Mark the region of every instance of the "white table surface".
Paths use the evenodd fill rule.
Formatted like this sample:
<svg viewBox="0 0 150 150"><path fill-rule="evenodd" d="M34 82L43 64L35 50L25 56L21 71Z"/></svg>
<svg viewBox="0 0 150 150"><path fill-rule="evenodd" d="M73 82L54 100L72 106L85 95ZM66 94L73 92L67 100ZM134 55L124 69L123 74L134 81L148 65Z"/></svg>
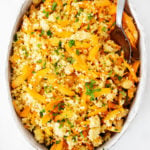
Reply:
<svg viewBox="0 0 150 150"><path fill-rule="evenodd" d="M10 107L8 103L7 90L6 91L5 80L4 65L6 62L6 57L8 45L8 41L10 37L11 31L14 24L16 18L16 14L21 6L21 3L26 0L0 0L0 150L35 150L30 144L26 142L17 129L13 120L11 116ZM139 111L136 117L129 127L125 134L123 135L119 141L111 150L150 150L150 77L147 81L146 89L142 101ZM133 5L137 4L135 10L137 11L137 15L140 16L139 19L144 28L146 36L146 49L150 57L150 1L148 0L129 0ZM148 72L148 76L150 76L150 61L149 59ZM148 59L148 54L147 57Z"/></svg>

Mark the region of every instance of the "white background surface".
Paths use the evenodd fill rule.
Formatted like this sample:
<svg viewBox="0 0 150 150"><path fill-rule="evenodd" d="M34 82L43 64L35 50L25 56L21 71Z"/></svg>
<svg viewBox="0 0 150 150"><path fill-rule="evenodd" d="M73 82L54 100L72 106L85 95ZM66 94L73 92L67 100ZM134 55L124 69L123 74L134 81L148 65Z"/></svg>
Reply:
<svg viewBox="0 0 150 150"><path fill-rule="evenodd" d="M20 134L16 127L11 115L10 107L8 103L7 92L5 84L5 68L4 67L6 63L6 57L8 45L8 41L10 37L11 31L13 27L15 20L17 16L16 15L20 8L21 4L24 0L0 0L0 150L36 150L28 144ZM129 127L125 134L123 135L119 141L111 150L150 150L150 78L148 78L147 81L147 86L145 91L145 95L143 96L141 105L138 114L134 120ZM148 56L150 56L150 1L148 0L129 0L133 5L139 17L139 20L143 26L146 36L146 50L148 53L146 60L147 59L150 59ZM150 76L150 60L149 60L149 64L147 69L148 71L148 76Z"/></svg>

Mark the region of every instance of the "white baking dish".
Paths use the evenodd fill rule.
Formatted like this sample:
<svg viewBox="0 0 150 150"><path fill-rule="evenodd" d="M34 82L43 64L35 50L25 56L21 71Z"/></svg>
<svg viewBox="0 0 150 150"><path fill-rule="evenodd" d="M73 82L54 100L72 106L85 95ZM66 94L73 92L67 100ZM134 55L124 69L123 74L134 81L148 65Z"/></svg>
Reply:
<svg viewBox="0 0 150 150"><path fill-rule="evenodd" d="M119 139L124 133L127 129L131 122L135 117L136 115L142 99L142 95L144 94L144 88L146 84L146 76L147 72L146 67L147 69L146 58L145 44L144 37L144 33L143 29L141 25L138 21L138 16L136 16L136 13L131 4L129 2L129 6L131 10L131 12L136 21L138 29L139 29L140 35L139 45L140 49L141 65L140 77L141 77L137 93L129 113L128 118L127 118L121 133L119 133L112 137L110 141L109 141L99 148L96 149L100 150L104 148L105 150L107 149L111 149L111 148ZM31 133L28 132L23 126L19 118L16 114L12 104L12 100L11 98L9 80L10 82L10 74L9 57L11 53L12 43L14 35L18 28L23 15L28 9L31 4L31 0L25 0L25 1L20 10L20 12L18 12L18 16L12 32L8 50L7 61L6 69L6 73L7 77L6 76L7 82L7 88L9 96L9 104L11 107L12 113L12 117L13 117L17 127L18 127L18 129L27 142L31 143L31 144L33 147L33 149L41 150L45 150L46 148L35 141L34 138Z"/></svg>

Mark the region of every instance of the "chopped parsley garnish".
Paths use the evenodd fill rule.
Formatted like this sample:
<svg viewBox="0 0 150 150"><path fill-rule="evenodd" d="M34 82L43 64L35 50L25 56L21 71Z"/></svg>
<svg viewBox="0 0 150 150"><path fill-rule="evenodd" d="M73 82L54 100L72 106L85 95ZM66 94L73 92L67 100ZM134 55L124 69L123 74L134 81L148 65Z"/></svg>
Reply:
<svg viewBox="0 0 150 150"><path fill-rule="evenodd" d="M29 54L26 50L25 52L25 56L28 57L29 55Z"/></svg>
<svg viewBox="0 0 150 150"><path fill-rule="evenodd" d="M65 109L64 108L65 103L59 103L58 105L58 109L61 110Z"/></svg>
<svg viewBox="0 0 150 150"><path fill-rule="evenodd" d="M59 144L60 143L60 139L59 141L56 141L56 144Z"/></svg>
<svg viewBox="0 0 150 150"><path fill-rule="evenodd" d="M67 60L69 62L72 64L73 64L75 60L71 57L68 57Z"/></svg>
<svg viewBox="0 0 150 150"><path fill-rule="evenodd" d="M79 20L79 18L76 18L75 22L78 22Z"/></svg>
<svg viewBox="0 0 150 150"><path fill-rule="evenodd" d="M37 73L34 71L32 71L32 74Z"/></svg>
<svg viewBox="0 0 150 150"><path fill-rule="evenodd" d="M38 63L42 63L42 59L40 59L36 62Z"/></svg>
<svg viewBox="0 0 150 150"><path fill-rule="evenodd" d="M41 48L42 45L41 44L37 44L37 47L40 48Z"/></svg>
<svg viewBox="0 0 150 150"><path fill-rule="evenodd" d="M67 136L64 136L64 139L67 139Z"/></svg>
<svg viewBox="0 0 150 150"><path fill-rule="evenodd" d="M84 10L85 9L81 8L79 9L79 13L83 12Z"/></svg>
<svg viewBox="0 0 150 150"><path fill-rule="evenodd" d="M29 55L29 54L26 49L23 49L25 56L28 57Z"/></svg>
<svg viewBox="0 0 150 150"><path fill-rule="evenodd" d="M120 93L124 96L126 96L126 93L124 91L120 91Z"/></svg>
<svg viewBox="0 0 150 150"><path fill-rule="evenodd" d="M42 0L42 2L45 2L45 0Z"/></svg>
<svg viewBox="0 0 150 150"><path fill-rule="evenodd" d="M48 36L52 37L52 33L49 29L47 32L47 36Z"/></svg>
<svg viewBox="0 0 150 150"><path fill-rule="evenodd" d="M61 17L57 16L56 19L57 20Z"/></svg>
<svg viewBox="0 0 150 150"><path fill-rule="evenodd" d="M62 47L62 42L60 40L58 46L60 50Z"/></svg>
<svg viewBox="0 0 150 150"><path fill-rule="evenodd" d="M57 107L59 111L64 109L64 105L66 105L62 102L57 105L54 105L53 109L54 108L55 109Z"/></svg>
<svg viewBox="0 0 150 150"><path fill-rule="evenodd" d="M58 65L58 61L54 63L55 72L57 69Z"/></svg>
<svg viewBox="0 0 150 150"><path fill-rule="evenodd" d="M67 120L68 125L69 124L72 129L74 126L69 120L68 118Z"/></svg>
<svg viewBox="0 0 150 150"><path fill-rule="evenodd" d="M76 51L77 56L78 55L80 55L80 53L78 49Z"/></svg>
<svg viewBox="0 0 150 150"><path fill-rule="evenodd" d="M43 10L43 14L44 13L46 18L50 17L49 16L49 14L50 12Z"/></svg>
<svg viewBox="0 0 150 150"><path fill-rule="evenodd" d="M31 32L31 36L32 35L36 32Z"/></svg>
<svg viewBox="0 0 150 150"><path fill-rule="evenodd" d="M43 67L44 70L46 67L46 62L44 62Z"/></svg>
<svg viewBox="0 0 150 150"><path fill-rule="evenodd" d="M84 138L83 132L81 130L80 135Z"/></svg>
<svg viewBox="0 0 150 150"><path fill-rule="evenodd" d="M71 47L75 45L75 41L74 40L70 40L69 43L69 47Z"/></svg>
<svg viewBox="0 0 150 150"><path fill-rule="evenodd" d="M106 32L107 30L106 26L105 28L104 26L102 29L103 32Z"/></svg>
<svg viewBox="0 0 150 150"><path fill-rule="evenodd" d="M67 4L68 3L64 3L63 6L66 6Z"/></svg>
<svg viewBox="0 0 150 150"><path fill-rule="evenodd" d="M110 77L112 75L113 71L111 70L108 74Z"/></svg>
<svg viewBox="0 0 150 150"><path fill-rule="evenodd" d="M79 12L74 16L76 17L80 16L81 12L83 12L83 9L81 8L80 7Z"/></svg>
<svg viewBox="0 0 150 150"><path fill-rule="evenodd" d="M111 84L106 84L106 88L110 88L111 86Z"/></svg>
<svg viewBox="0 0 150 150"><path fill-rule="evenodd" d="M63 126L63 122L61 122L59 126L59 128L62 128Z"/></svg>
<svg viewBox="0 0 150 150"><path fill-rule="evenodd" d="M56 116L60 113L54 113L53 111L53 116Z"/></svg>
<svg viewBox="0 0 150 150"><path fill-rule="evenodd" d="M53 89L51 85L49 86L44 86L44 91L47 93L51 92L52 90Z"/></svg>
<svg viewBox="0 0 150 150"><path fill-rule="evenodd" d="M118 75L115 76L118 78L119 81L123 80L122 79L122 77Z"/></svg>
<svg viewBox="0 0 150 150"><path fill-rule="evenodd" d="M45 111L45 109L44 109L40 111L40 115L42 118Z"/></svg>
<svg viewBox="0 0 150 150"><path fill-rule="evenodd" d="M59 55L59 49L55 49L57 50L54 50L57 55Z"/></svg>
<svg viewBox="0 0 150 150"><path fill-rule="evenodd" d="M53 2L52 6L52 10L55 11L57 6L57 3L55 2Z"/></svg>
<svg viewBox="0 0 150 150"><path fill-rule="evenodd" d="M88 18L90 21L93 17L93 16L90 12L90 14L88 14Z"/></svg>
<svg viewBox="0 0 150 150"><path fill-rule="evenodd" d="M107 104L102 104L102 107L105 107L106 105Z"/></svg>
<svg viewBox="0 0 150 150"><path fill-rule="evenodd" d="M44 35L44 31L43 29L39 35L40 37Z"/></svg>
<svg viewBox="0 0 150 150"><path fill-rule="evenodd" d="M90 25L88 23L87 30L90 30Z"/></svg>
<svg viewBox="0 0 150 150"><path fill-rule="evenodd" d="M100 89L94 89L94 84L97 82L93 80L91 80L91 82L85 84L86 91L86 95L87 95L91 96L90 100L92 101L95 100L94 92L98 92L102 90Z"/></svg>
<svg viewBox="0 0 150 150"><path fill-rule="evenodd" d="M77 140L77 135L76 135L72 137L73 142L76 142Z"/></svg>

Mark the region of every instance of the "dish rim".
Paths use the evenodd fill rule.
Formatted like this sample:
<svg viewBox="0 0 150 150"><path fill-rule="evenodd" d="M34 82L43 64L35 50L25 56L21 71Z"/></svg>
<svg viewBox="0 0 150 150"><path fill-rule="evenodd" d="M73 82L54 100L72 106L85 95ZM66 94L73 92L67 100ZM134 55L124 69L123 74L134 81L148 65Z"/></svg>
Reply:
<svg viewBox="0 0 150 150"><path fill-rule="evenodd" d="M121 132L116 134L108 141L103 145L97 148L97 150L109 149L113 147L118 141L125 132L137 114L142 98L143 92L144 94L144 89L146 84L147 76L147 69L146 71L147 65L145 43L145 35L144 30L141 24L138 20L138 15L137 17L136 12L132 4L129 1L129 6L134 19L135 19L137 26L139 30L140 36L139 42L140 50L140 58L141 62L140 75L140 81L138 86L137 93L135 97L131 107L127 118L123 126L123 128ZM10 85L10 66L9 59L12 52L12 43L14 35L16 32L19 26L23 16L26 12L30 6L32 2L32 0L25 0L16 15L16 20L13 26L9 43L7 54L6 66L5 69L6 85L8 93L8 99L12 115L18 129L21 135L24 136L24 140L29 143L34 148L38 150L46 150L46 148L42 145L36 142L33 136L28 130L24 128L19 117L17 115L14 109L12 102L11 92Z"/></svg>

